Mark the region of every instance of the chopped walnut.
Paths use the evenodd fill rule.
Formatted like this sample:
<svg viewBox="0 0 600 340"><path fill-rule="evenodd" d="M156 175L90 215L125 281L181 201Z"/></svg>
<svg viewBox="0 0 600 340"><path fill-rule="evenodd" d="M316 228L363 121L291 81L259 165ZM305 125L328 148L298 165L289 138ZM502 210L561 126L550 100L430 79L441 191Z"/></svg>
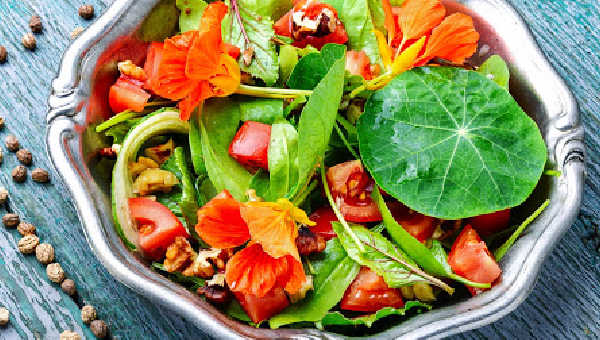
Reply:
<svg viewBox="0 0 600 340"><path fill-rule="evenodd" d="M223 273L216 273L211 279L206 281L206 285L209 286L218 286L225 287L225 274Z"/></svg>
<svg viewBox="0 0 600 340"><path fill-rule="evenodd" d="M212 303L217 304L223 304L227 302L231 299L231 294L228 288L224 286L213 285L209 285L208 282L205 286L198 288L197 293L200 295L204 295L207 300Z"/></svg>
<svg viewBox="0 0 600 340"><path fill-rule="evenodd" d="M145 170L151 168L159 168L159 165L155 161L147 157L139 156L137 162L130 162L128 165L128 170L132 178L134 179L141 173Z"/></svg>
<svg viewBox="0 0 600 340"><path fill-rule="evenodd" d="M134 194L135 192L143 196L147 195L151 193L160 192L166 193L170 192L173 186L179 183L179 181L175 175L168 171L160 169L156 169L146 169L138 176L133 185Z"/></svg>
<svg viewBox="0 0 600 340"><path fill-rule="evenodd" d="M305 280L302 286L298 292L294 294L289 295L290 300L293 304L305 298L307 292L310 290L314 289L313 284L313 279L311 275L307 275Z"/></svg>
<svg viewBox="0 0 600 340"><path fill-rule="evenodd" d="M155 161L159 164L164 163L171 155L174 149L174 143L172 139L164 144L158 145L154 147L150 147L145 149L144 154Z"/></svg>
<svg viewBox="0 0 600 340"><path fill-rule="evenodd" d="M310 229L302 226L299 230L298 235L295 241L298 250L301 255L309 255L309 254L322 252L326 246L326 240L322 236L314 234Z"/></svg>
<svg viewBox="0 0 600 340"><path fill-rule="evenodd" d="M216 248L214 249L202 250L196 255L192 264L182 272L183 275L188 276L196 276L206 278L212 277L214 274L214 269L212 264L207 259L216 259L222 251Z"/></svg>
<svg viewBox="0 0 600 340"><path fill-rule="evenodd" d="M164 261L164 266L167 271L170 272L180 271L182 269L192 261L195 253L189 242L188 242L186 238L179 236L181 237L176 237L174 242L168 247L166 253L166 257Z"/></svg>
<svg viewBox="0 0 600 340"><path fill-rule="evenodd" d="M130 60L125 61L117 63L118 69L121 73L122 74L141 81L145 81L147 78L147 76L143 68L140 67L136 65Z"/></svg>

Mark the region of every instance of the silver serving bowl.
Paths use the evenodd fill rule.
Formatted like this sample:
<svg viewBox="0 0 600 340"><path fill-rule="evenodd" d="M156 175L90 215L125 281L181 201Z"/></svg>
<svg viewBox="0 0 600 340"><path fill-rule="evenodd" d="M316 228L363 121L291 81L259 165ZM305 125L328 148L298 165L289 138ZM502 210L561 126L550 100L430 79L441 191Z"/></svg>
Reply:
<svg viewBox="0 0 600 340"><path fill-rule="evenodd" d="M102 263L115 278L141 294L185 317L207 333L218 338L293 338L297 339L340 338L340 335L312 329L257 329L232 320L194 294L153 271L146 261L128 251L115 232L110 205L110 165L96 157L97 150L105 146L106 140L95 132L94 127L108 116L107 91L117 75L116 62L125 58L140 62L145 58L146 44L140 40L139 28L158 0L118 0L72 44L64 55L58 76L54 81L49 103L47 141L50 157L74 199L89 245ZM550 206L527 230L500 264L503 271L502 281L490 291L413 317L376 335L380 338L401 338L410 339L446 336L489 324L514 310L529 294L544 260L575 219L581 203L584 180L584 156L583 133L575 100L565 84L546 61L523 21L513 9L502 0L464 0L459 2L445 2L450 11L462 11L471 14L481 35L480 51L472 60L476 64L491 54L499 54L508 61L512 75L511 92L523 108L537 121L547 144L549 163L563 174L559 177L545 177L523 209L523 216L544 199L551 198Z"/></svg>

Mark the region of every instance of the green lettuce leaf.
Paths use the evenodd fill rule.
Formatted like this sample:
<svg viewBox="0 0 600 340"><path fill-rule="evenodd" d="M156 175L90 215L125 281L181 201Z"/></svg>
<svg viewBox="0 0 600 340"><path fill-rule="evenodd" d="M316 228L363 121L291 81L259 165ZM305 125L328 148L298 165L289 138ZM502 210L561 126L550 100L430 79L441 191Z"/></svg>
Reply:
<svg viewBox="0 0 600 340"><path fill-rule="evenodd" d="M203 13L207 5L206 1L200 0L177 0L176 3L177 8L180 10L179 22L179 26L181 33L185 32L199 29Z"/></svg>
<svg viewBox="0 0 600 340"><path fill-rule="evenodd" d="M369 0L326 0L322 2L330 4L337 10L340 20L343 22L348 35L348 44L350 50L363 51L368 55L372 63L380 63L381 59L376 38L373 32L375 28L375 26L371 17L371 12L369 6ZM378 17L377 22L381 21Z"/></svg>
<svg viewBox="0 0 600 340"><path fill-rule="evenodd" d="M283 99L252 98L244 98L244 100L240 102L241 121L255 121L270 125L276 122L284 121Z"/></svg>
<svg viewBox="0 0 600 340"><path fill-rule="evenodd" d="M249 42L248 47L242 31L242 28L234 13L231 10L224 19L222 24L224 41L228 42L240 48L242 52L249 48L254 49L254 57L248 67L241 56L240 61L241 70L249 73L253 76L263 80L267 86L271 86L275 84L279 76L279 58L276 50L276 46L272 39L275 35L272 26L274 22L271 19L276 8L272 6L264 6L263 2L256 0L238 0L243 27L248 36ZM273 5L277 5L278 1L267 1ZM230 5L229 0L226 4Z"/></svg>
<svg viewBox="0 0 600 340"><path fill-rule="evenodd" d="M176 6L175 0L162 0L156 5L148 15L142 24L138 32L140 40L145 41L161 41L173 35L177 31L177 27L179 16L179 12Z"/></svg>
<svg viewBox="0 0 600 340"><path fill-rule="evenodd" d="M245 200L245 193L249 186L252 175L229 155L228 150L230 144L237 131L240 121L240 113L239 104L227 98L219 99L206 100L200 120L200 128L204 161L210 180L218 192L228 189L232 196L239 200Z"/></svg>
<svg viewBox="0 0 600 340"><path fill-rule="evenodd" d="M369 98L357 125L361 155L365 165L376 182L385 191L412 209L429 216L452 220L485 214L519 205L530 195L541 177L547 158L546 146L537 125L520 107L507 91L477 72L445 67L424 67L405 72Z"/></svg>
<svg viewBox="0 0 600 340"><path fill-rule="evenodd" d="M138 123L141 119L143 114L130 111L125 111L110 118L97 126L95 130L99 133L102 132L107 136L113 138L113 144L121 144L129 130Z"/></svg>
<svg viewBox="0 0 600 340"><path fill-rule="evenodd" d="M495 82L500 86L508 90L509 88L510 72L506 63L499 55L492 55L479 67L477 71Z"/></svg>
<svg viewBox="0 0 600 340"><path fill-rule="evenodd" d="M375 313L364 316L352 318L348 318L338 311L330 312L320 321L316 323L318 328L322 329L328 326L363 326L370 327L377 321L392 315L397 315L404 316L410 309L429 310L433 307L432 306L419 301L407 301L404 307L402 308L385 307L379 310Z"/></svg>
<svg viewBox="0 0 600 340"><path fill-rule="evenodd" d="M298 181L298 134L295 128L291 125L287 123L283 124L280 123L272 125L270 142L268 150L268 160L270 177L269 192L268 196L263 197L268 201L273 201L286 196L290 190Z"/></svg>
<svg viewBox="0 0 600 340"><path fill-rule="evenodd" d="M358 274L360 266L351 259L345 252L338 239L333 239L327 242L327 246L324 252L316 255L309 260L310 273L315 276L313 281L314 291L308 292L306 298L290 306L269 320L270 327L275 329L285 325L307 321L314 322L322 320L329 310L337 304L342 299L344 292Z"/></svg>
<svg viewBox="0 0 600 340"><path fill-rule="evenodd" d="M291 88L295 89L310 90L314 89L325 76L335 61L345 56L346 49L344 45L334 44L327 44L318 52L310 53L301 58L294 68L286 84Z"/></svg>

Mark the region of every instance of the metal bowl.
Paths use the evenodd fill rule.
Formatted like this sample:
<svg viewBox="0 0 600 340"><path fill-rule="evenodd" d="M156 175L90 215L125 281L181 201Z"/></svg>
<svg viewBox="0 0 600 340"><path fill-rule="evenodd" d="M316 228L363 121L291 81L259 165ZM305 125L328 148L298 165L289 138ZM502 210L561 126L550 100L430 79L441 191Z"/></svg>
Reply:
<svg viewBox="0 0 600 340"><path fill-rule="evenodd" d="M116 61L127 59L142 62L145 56L147 44L140 40L139 28L158 0L118 0L92 26L81 35L65 53L58 76L53 83L53 92L49 99L47 142L50 157L74 199L89 245L102 263L114 277L132 289L180 314L209 334L218 338L337 338L341 335L310 329L257 329L232 320L194 294L153 271L144 260L129 252L116 234L112 219L110 200L110 166L95 156L98 149L105 146L106 142L93 128L110 113L106 100L109 87L117 76ZM563 174L559 177L546 177L533 196L531 206L545 198L551 198L550 206L527 230L500 264L503 270L502 281L490 291L411 318L376 335L380 338L401 338L410 339L446 336L489 324L514 310L529 294L544 260L574 220L581 204L584 180L584 156L583 133L575 100L567 87L545 59L523 21L513 9L502 0L465 0L445 3L450 10L471 13L481 36L480 50L473 60L474 64L491 54L499 54L508 61L512 75L511 92L520 104L537 122L547 143L549 163Z"/></svg>

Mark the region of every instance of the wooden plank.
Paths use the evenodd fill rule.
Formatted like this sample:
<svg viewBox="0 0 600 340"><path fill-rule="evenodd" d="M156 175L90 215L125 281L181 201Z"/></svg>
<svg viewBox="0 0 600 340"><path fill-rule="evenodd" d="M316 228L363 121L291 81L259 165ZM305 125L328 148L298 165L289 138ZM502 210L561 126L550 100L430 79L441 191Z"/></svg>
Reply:
<svg viewBox="0 0 600 340"><path fill-rule="evenodd" d="M535 339L600 337L600 296L598 286L600 279L598 247L600 243L596 224L598 220L600 141L596 134L588 134L586 142L589 164L584 206L579 220L560 243L546 263L533 293L514 313L489 326L455 337L470 339L507 338ZM37 226L42 240L55 246L58 260L78 285L81 300L98 307L99 317L107 321L114 337L124 339L196 339L202 337L202 332L180 318L154 305L114 280L93 256L85 240L76 214L62 184L58 180L49 185L40 185L30 182L15 185L10 178L10 171L17 163L13 154L5 152L5 161L0 166L0 185L6 186L12 194L10 207ZM69 43L69 34L75 27L89 25L76 15L80 1L2 0L0 4L0 43L9 49L9 63L0 66L0 114L7 118L7 128L0 132L0 140L10 133L17 135L23 145L34 153L34 166L50 168L44 145L46 102L51 82L63 51ZM528 1L510 0L527 21L547 56L575 93L588 131L598 131L600 123L600 74L598 70L600 45L600 5L597 0L563 1L532 0ZM56 338L63 329L73 329L93 339L86 326L81 323L77 304L48 281L43 267L32 257L24 257L16 251L18 232L0 229L0 303L12 311L11 327L0 328L0 339L23 338L27 339ZM38 38L38 50L34 53L24 51L20 43L21 36L28 31L27 23L32 13L40 14L46 29ZM112 0L90 0L99 14Z"/></svg>

